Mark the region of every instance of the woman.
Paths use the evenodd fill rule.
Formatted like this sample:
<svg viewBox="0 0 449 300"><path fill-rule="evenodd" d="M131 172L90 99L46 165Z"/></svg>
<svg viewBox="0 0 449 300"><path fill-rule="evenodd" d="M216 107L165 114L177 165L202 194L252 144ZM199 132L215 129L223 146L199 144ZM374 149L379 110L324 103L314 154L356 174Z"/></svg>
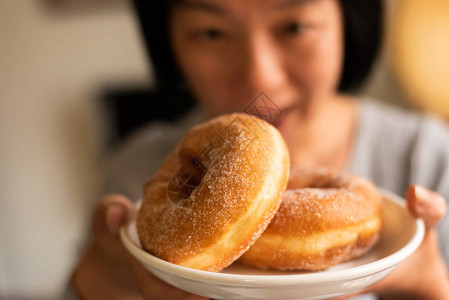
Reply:
<svg viewBox="0 0 449 300"><path fill-rule="evenodd" d="M436 226L445 213L446 203L442 196L414 183L419 183L449 198L449 188L442 183L449 178L449 132L447 127L430 118L405 113L367 101L361 101L343 92L358 86L367 75L378 47L381 17L380 1L294 0L173 0L168 3L150 4L141 3L140 12L156 23L148 29L151 33L150 47L154 60L159 88L169 88L185 83L199 104L199 108L193 114L173 125L151 126L126 147L119 157L111 179L114 187L133 199L138 198L141 186L167 152L182 135L185 129L197 122L221 114L236 111L243 111L261 91L268 96L282 113L280 118L272 121L282 134L289 148L292 164L346 169L372 179L378 185L405 196L411 213L425 220L427 231L422 246L392 273L383 280L362 292L373 292L384 298L404 298L443 299L449 295L449 280L440 247L447 256L446 242L442 239L448 223L439 226L440 246L437 236ZM84 299L200 299L176 289L154 277L135 260L122 246L117 235L118 228L126 222L126 216L131 207L131 201L122 195L108 195L98 203L93 222L93 237L73 276L72 284ZM169 26L165 36L165 19Z"/></svg>

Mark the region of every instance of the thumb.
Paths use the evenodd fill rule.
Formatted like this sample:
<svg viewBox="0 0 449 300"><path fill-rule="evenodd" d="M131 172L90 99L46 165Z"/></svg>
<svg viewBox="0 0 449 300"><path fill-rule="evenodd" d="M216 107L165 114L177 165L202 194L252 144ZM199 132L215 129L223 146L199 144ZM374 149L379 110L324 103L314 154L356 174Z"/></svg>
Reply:
<svg viewBox="0 0 449 300"><path fill-rule="evenodd" d="M112 194L104 197L100 200L96 207L93 220L92 229L94 236L105 235L114 235L118 233L119 228L125 224L128 220L133 206L130 200L124 196L116 194Z"/></svg>
<svg viewBox="0 0 449 300"><path fill-rule="evenodd" d="M408 207L411 212L415 217L423 219L426 225L426 229L431 229L435 227L446 213L446 202L444 198L439 194L426 189L424 187L417 185L413 185L408 188L406 196Z"/></svg>

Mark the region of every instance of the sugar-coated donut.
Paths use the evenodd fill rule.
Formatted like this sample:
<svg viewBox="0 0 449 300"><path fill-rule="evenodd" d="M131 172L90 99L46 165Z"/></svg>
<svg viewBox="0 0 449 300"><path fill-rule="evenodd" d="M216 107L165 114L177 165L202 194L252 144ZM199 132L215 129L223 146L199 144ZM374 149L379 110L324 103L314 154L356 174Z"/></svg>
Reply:
<svg viewBox="0 0 449 300"><path fill-rule="evenodd" d="M242 255L239 260L244 264L266 269L285 269L321 270L354 258L366 253L378 240L381 224L381 199L374 185L366 179L346 173L332 172L324 169L310 170L295 167L291 170L288 185L283 197L283 201L277 213L264 233L249 250Z"/></svg>
<svg viewBox="0 0 449 300"><path fill-rule="evenodd" d="M285 142L277 129L266 122L253 116L241 113L235 113L216 118L192 128L168 157L157 172L145 185L142 205L137 218L137 228L142 247L150 253L164 260L183 266L201 270L218 271L229 265L253 244L266 228L278 209L287 183L290 166L289 155Z"/></svg>

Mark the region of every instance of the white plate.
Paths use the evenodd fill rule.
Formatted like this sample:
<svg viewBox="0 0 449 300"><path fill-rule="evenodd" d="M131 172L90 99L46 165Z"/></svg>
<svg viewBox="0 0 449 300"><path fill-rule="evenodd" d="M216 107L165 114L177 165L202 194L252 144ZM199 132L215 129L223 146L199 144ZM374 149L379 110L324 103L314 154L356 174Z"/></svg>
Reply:
<svg viewBox="0 0 449 300"><path fill-rule="evenodd" d="M121 229L120 236L126 248L149 270L156 276L170 284L191 293L216 299L325 299L355 292L376 282L387 275L403 260L415 251L423 239L425 228L422 220L416 220L408 211L405 206L405 200L387 191L382 191L383 199L383 227L378 244L371 251L359 258L336 266L322 272L281 271L267 271L248 267L235 263L218 273L192 269L173 264L160 259L142 250L136 230L135 219Z"/></svg>

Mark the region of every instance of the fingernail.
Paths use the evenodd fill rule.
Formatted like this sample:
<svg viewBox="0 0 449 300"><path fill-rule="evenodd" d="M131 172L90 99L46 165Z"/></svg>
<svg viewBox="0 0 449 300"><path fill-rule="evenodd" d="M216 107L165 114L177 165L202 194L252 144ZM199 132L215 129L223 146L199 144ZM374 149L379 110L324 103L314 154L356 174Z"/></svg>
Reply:
<svg viewBox="0 0 449 300"><path fill-rule="evenodd" d="M123 216L123 212L124 208L121 205L117 204L113 204L108 208L107 217L107 223L108 231L113 234L117 233L119 228L120 228Z"/></svg>
<svg viewBox="0 0 449 300"><path fill-rule="evenodd" d="M416 217L420 217L425 213L426 207L426 191L422 188L419 186L415 186L414 189L413 202L412 207L412 211L414 211Z"/></svg>
<svg viewBox="0 0 449 300"><path fill-rule="evenodd" d="M428 210L431 203L430 204L429 199L431 196L427 190L422 187L418 186L417 186L415 190L416 197L416 207L420 212L424 212Z"/></svg>
<svg viewBox="0 0 449 300"><path fill-rule="evenodd" d="M420 186L415 186L415 190L416 202L418 205L422 205L427 203L426 201L427 195L427 191L423 188Z"/></svg>

